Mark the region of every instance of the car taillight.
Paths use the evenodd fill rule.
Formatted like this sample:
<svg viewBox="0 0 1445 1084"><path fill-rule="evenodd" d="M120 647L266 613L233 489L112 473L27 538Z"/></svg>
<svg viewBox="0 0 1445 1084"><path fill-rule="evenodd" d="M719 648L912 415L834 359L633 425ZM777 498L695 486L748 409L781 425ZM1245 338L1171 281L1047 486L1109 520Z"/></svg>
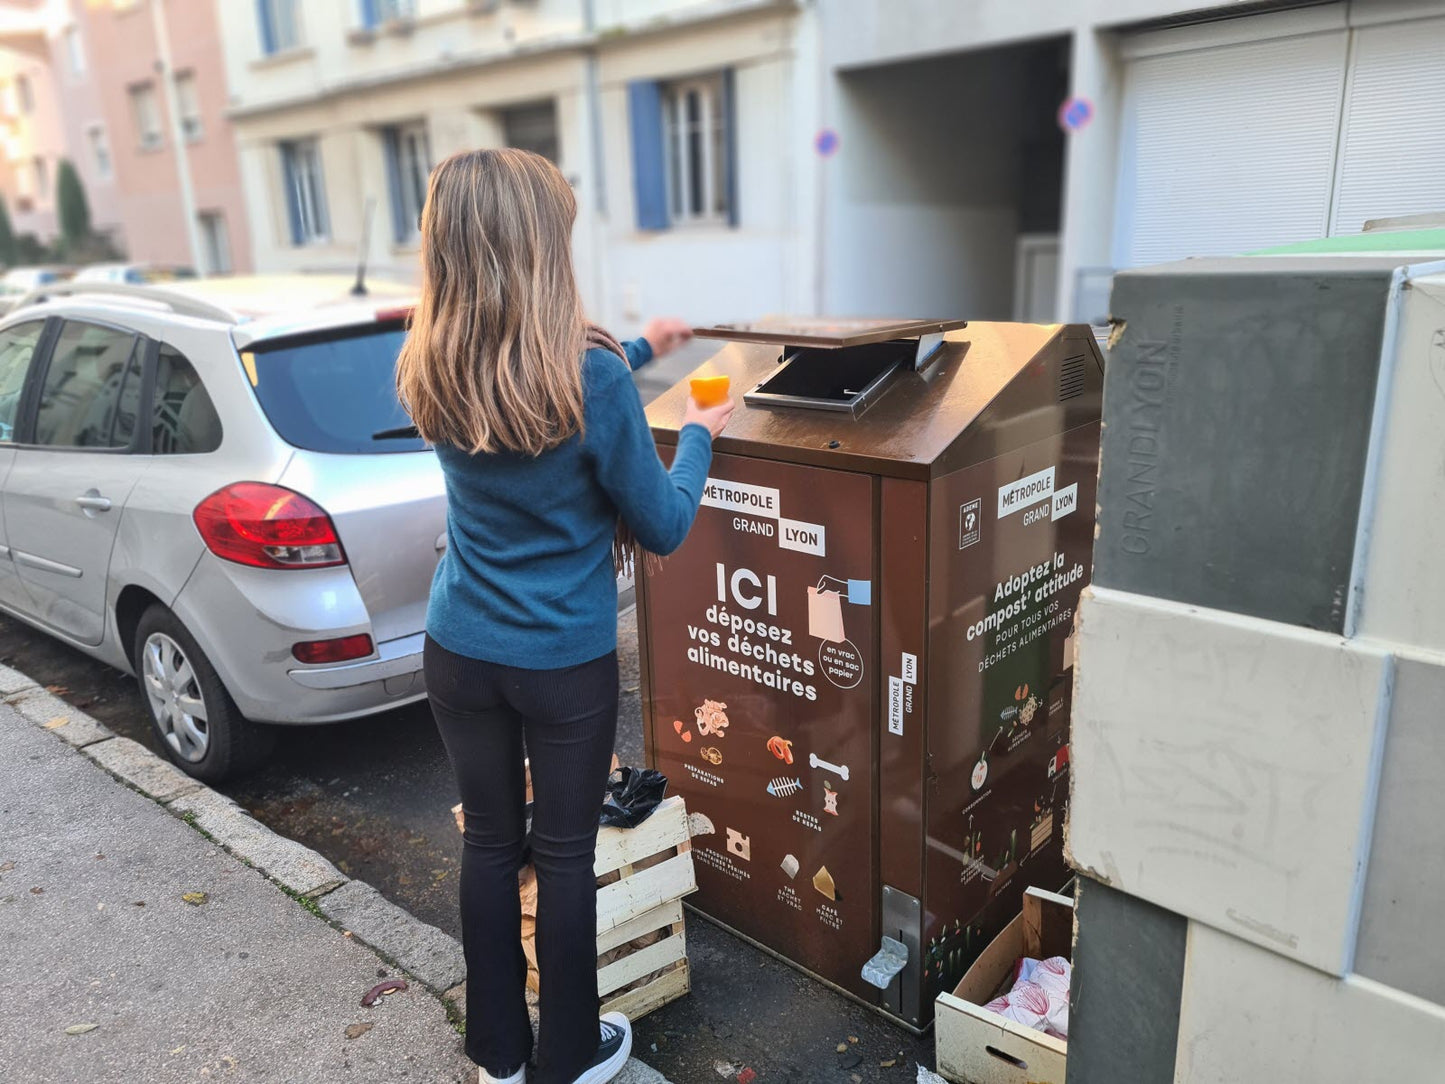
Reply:
<svg viewBox="0 0 1445 1084"><path fill-rule="evenodd" d="M372 638L367 634L359 634L335 639L295 643L292 648L292 654L298 661L309 664L342 662L365 657L371 654L374 650Z"/></svg>
<svg viewBox="0 0 1445 1084"><path fill-rule="evenodd" d="M325 511L299 493L277 486L252 482L241 482L224 487L202 500L193 513L193 520L207 547L220 558L249 566L273 569L311 568L344 565L347 561L332 523Z"/></svg>

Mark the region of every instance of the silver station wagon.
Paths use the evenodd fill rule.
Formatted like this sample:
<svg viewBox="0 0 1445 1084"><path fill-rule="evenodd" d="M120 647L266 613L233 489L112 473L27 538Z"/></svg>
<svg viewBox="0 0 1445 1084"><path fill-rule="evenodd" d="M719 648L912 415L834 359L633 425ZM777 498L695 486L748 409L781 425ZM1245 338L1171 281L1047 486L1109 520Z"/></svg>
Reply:
<svg viewBox="0 0 1445 1084"><path fill-rule="evenodd" d="M271 749L274 724L315 724L352 718L421 699L424 616L430 581L445 540L445 498L441 470L397 403L392 374L412 299L411 288L373 284L363 297L349 295L350 280L310 275L202 280L157 287L70 283L42 288L0 322L0 609L136 677L157 734L174 762L198 779L217 780L255 766Z"/></svg>

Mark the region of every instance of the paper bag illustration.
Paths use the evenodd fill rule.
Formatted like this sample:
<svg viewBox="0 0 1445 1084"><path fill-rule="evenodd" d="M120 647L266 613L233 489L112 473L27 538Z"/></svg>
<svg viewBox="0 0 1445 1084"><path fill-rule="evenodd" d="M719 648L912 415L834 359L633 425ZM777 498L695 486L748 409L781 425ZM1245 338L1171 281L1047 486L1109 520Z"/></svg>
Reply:
<svg viewBox="0 0 1445 1084"><path fill-rule="evenodd" d="M837 592L808 587L808 607L809 635L830 642L839 643L845 640L842 612L841 595Z"/></svg>

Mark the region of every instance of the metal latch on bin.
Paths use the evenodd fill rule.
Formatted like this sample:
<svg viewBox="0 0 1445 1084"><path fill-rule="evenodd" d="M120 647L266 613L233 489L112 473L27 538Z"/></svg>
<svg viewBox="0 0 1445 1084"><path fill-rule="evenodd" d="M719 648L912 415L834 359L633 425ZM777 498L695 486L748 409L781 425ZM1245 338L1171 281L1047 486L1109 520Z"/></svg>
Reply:
<svg viewBox="0 0 1445 1084"><path fill-rule="evenodd" d="M886 935L882 937L879 951L863 965L861 976L867 982L881 990L886 990L908 964L908 947L902 942Z"/></svg>

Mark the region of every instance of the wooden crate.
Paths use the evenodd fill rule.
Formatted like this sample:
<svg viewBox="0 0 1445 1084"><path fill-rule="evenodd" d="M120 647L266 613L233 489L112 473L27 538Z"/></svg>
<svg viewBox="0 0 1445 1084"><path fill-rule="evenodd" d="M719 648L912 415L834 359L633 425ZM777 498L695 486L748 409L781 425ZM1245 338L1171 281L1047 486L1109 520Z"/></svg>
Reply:
<svg viewBox="0 0 1445 1084"><path fill-rule="evenodd" d="M1067 1043L1009 1020L982 1007L996 995L1011 973L1015 962L1024 955L1041 960L1055 956L1072 957L1073 902L1070 898L1030 887L1023 898L1022 912L1005 927L969 968L952 993L942 993L936 998L935 1033L938 1072L946 1079L961 1084L1065 1084Z"/></svg>
<svg viewBox="0 0 1445 1084"><path fill-rule="evenodd" d="M598 979L603 1011L621 1011L634 1020L688 993L690 984L681 899L697 889L686 809L680 796L664 800L650 818L634 829L602 828L599 832L595 869L599 882L597 901L599 970Z"/></svg>

